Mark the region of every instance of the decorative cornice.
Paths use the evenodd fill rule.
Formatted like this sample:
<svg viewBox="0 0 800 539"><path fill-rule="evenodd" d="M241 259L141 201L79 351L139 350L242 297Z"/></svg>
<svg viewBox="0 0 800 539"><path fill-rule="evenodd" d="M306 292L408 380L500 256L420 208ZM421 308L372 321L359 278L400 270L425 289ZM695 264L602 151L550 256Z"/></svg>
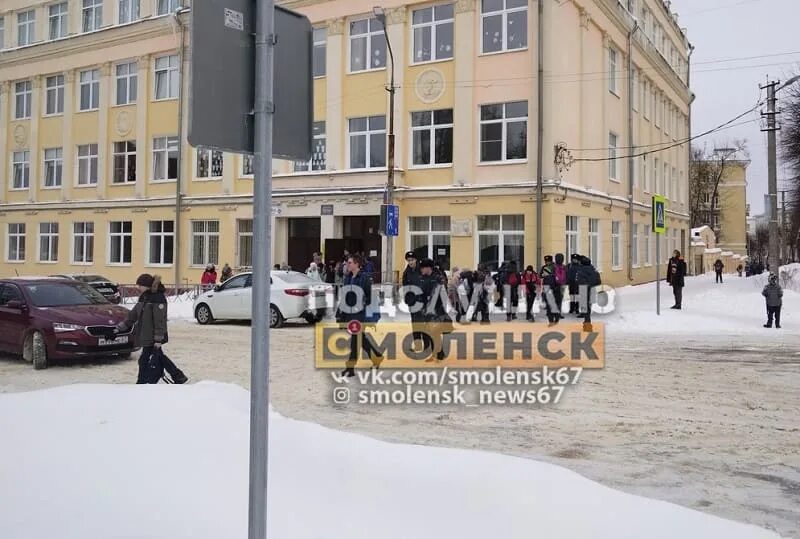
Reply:
<svg viewBox="0 0 800 539"><path fill-rule="evenodd" d="M457 0L455 4L455 14L473 12L475 9L475 0Z"/></svg>
<svg viewBox="0 0 800 539"><path fill-rule="evenodd" d="M343 35L345 26L345 18L338 18L330 21L328 27L328 32L327 32L329 36L334 35Z"/></svg>

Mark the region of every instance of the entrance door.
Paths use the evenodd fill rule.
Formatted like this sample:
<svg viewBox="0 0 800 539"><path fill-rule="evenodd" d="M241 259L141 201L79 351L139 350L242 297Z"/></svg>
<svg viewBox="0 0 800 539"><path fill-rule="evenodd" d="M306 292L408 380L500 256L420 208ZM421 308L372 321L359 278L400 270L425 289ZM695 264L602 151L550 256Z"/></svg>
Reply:
<svg viewBox="0 0 800 539"><path fill-rule="evenodd" d="M309 218L288 218L288 265L295 271L305 272L309 265L313 260L313 253L320 251L320 237L321 229L320 218L316 217Z"/></svg>
<svg viewBox="0 0 800 539"><path fill-rule="evenodd" d="M345 240L356 240L360 243L356 249L348 249L352 252L363 252L364 256L372 262L373 268L372 278L375 283L381 282L381 276L382 238L379 233L380 215L372 216L347 216L343 217L343 235Z"/></svg>

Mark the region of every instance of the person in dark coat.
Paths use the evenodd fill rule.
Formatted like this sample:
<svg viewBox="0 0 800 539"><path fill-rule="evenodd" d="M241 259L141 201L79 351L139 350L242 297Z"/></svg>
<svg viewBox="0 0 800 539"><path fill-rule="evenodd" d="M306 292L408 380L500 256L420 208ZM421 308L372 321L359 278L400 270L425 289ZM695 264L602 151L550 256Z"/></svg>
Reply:
<svg viewBox="0 0 800 539"><path fill-rule="evenodd" d="M768 283L762 291L762 295L765 297L768 320L764 327L771 328L773 321L773 316L775 321L775 327L781 329L780 320L783 291L778 282L778 276L772 273L768 278Z"/></svg>
<svg viewBox="0 0 800 539"><path fill-rule="evenodd" d="M492 281L491 273L489 272L484 264L478 264L477 271L473 272L472 287L473 290L478 290L474 311L471 320L476 321L479 313L481 316L481 324L490 324L489 313L489 298L487 288Z"/></svg>
<svg viewBox="0 0 800 539"><path fill-rule="evenodd" d="M687 271L687 266L679 250L673 251L673 257L669 259L667 270L666 282L673 288L673 293L675 300L675 304L670 308L680 310L682 302L682 291L685 285L685 278Z"/></svg>
<svg viewBox="0 0 800 539"><path fill-rule="evenodd" d="M132 308L125 321L116 325L115 329L117 333L124 333L134 328L134 342L143 348L138 363L137 384L156 383L159 380L148 380L148 365L154 352L161 355L161 363L175 384L185 384L189 379L163 352L162 346L168 341L167 314L167 300L165 294L165 288L161 282L160 275L140 274L135 282L141 294L136 305Z"/></svg>
<svg viewBox="0 0 800 539"><path fill-rule="evenodd" d="M716 283L723 283L722 274L724 267L724 266L723 262L719 259L717 259L714 264L714 268L716 276Z"/></svg>
<svg viewBox="0 0 800 539"><path fill-rule="evenodd" d="M505 274L503 278L503 294L505 298L505 306L507 313L507 321L516 320L519 303L519 294L522 283L522 276L517 268L516 262L511 261L507 266Z"/></svg>
<svg viewBox="0 0 800 539"><path fill-rule="evenodd" d="M424 323L425 319L424 308L424 300L421 289L421 277L419 264L414 251L409 251L404 255L407 265L402 274L402 285L404 289L404 302L408 306L412 323L413 337L414 341L422 340L422 334L421 329L418 325Z"/></svg>
<svg viewBox="0 0 800 539"><path fill-rule="evenodd" d="M425 319L424 331L422 337L425 349L430 349L437 359L441 360L445 357L442 347L442 337L441 324L445 319L449 319L446 308L446 281L442 282L442 275L435 273L435 265L432 259L424 259L419 263L420 271L420 282L425 308L423 312Z"/></svg>
<svg viewBox="0 0 800 539"><path fill-rule="evenodd" d="M528 265L525 270L522 276L522 281L525 287L526 299L526 320L528 321L535 322L532 310L536 297L541 288L541 280L532 265Z"/></svg>
<svg viewBox="0 0 800 539"><path fill-rule="evenodd" d="M579 292L578 285L576 279L576 275L580 266L580 255L576 253L573 253L570 258L570 262L567 266L567 278L568 292L570 296L570 305L569 314L575 314L580 316L579 309L579 300L578 296Z"/></svg>
<svg viewBox="0 0 800 539"><path fill-rule="evenodd" d="M548 321L550 326L557 324L560 318L560 299L561 301L560 286L556 285L555 270L555 266L552 255L546 255L544 258L544 264L540 270L539 274L542 281L542 299L545 304Z"/></svg>
<svg viewBox="0 0 800 539"><path fill-rule="evenodd" d="M362 268L363 262L359 255L351 255L347 261L347 269L340 297L340 302L336 314L336 323L347 323L355 320L362 323L362 329L367 320L367 312L372 296L372 279ZM351 338L350 353L349 359L346 363L346 368L341 372L342 376L351 377L355 376L354 368L358 360L359 350L359 339L361 343L361 348L365 356L372 359L374 366L379 366L379 358L372 358L372 350L367 341L357 334L353 334ZM361 295L357 292L355 288L361 289Z"/></svg>
<svg viewBox="0 0 800 539"><path fill-rule="evenodd" d="M591 316L593 292L594 288L601 285L601 280L600 275L588 257L584 256L579 256L580 265L577 269L575 278L579 292L578 296L579 300L577 308L578 315L584 317L584 329L591 332Z"/></svg>

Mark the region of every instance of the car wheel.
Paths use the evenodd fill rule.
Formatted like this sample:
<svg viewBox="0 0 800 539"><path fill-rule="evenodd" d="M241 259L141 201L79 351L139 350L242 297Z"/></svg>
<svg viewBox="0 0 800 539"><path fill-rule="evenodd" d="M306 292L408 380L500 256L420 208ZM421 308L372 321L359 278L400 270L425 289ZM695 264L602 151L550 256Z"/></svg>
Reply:
<svg viewBox="0 0 800 539"><path fill-rule="evenodd" d="M195 313L195 317L198 323L202 325L213 323L214 319L210 309L208 305L201 303L196 309Z"/></svg>
<svg viewBox="0 0 800 539"><path fill-rule="evenodd" d="M279 309L275 305L271 304L270 307L270 328L280 328L284 322L284 318Z"/></svg>
<svg viewBox="0 0 800 539"><path fill-rule="evenodd" d="M313 325L317 324L318 323L322 320L323 316L312 314L306 314L305 317L304 317L308 324Z"/></svg>
<svg viewBox="0 0 800 539"><path fill-rule="evenodd" d="M37 331L31 334L26 340L23 352L24 359L32 362L34 369L39 370L47 368L47 355L46 344L43 335Z"/></svg>

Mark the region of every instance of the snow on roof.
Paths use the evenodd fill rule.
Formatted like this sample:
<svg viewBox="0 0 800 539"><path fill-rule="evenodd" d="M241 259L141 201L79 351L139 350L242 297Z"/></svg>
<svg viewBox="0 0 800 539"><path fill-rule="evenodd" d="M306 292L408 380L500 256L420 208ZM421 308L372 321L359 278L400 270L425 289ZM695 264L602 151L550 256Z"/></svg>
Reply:
<svg viewBox="0 0 800 539"><path fill-rule="evenodd" d="M719 248L707 248L705 251L705 253L720 253L723 251Z"/></svg>
<svg viewBox="0 0 800 539"><path fill-rule="evenodd" d="M705 225L703 225L703 226L691 229L691 235L694 236L698 236L704 229L711 230L709 226Z"/></svg>
<svg viewBox="0 0 800 539"><path fill-rule="evenodd" d="M692 246L698 246L705 247L707 244L705 242L701 241L693 241L692 244Z"/></svg>
<svg viewBox="0 0 800 539"><path fill-rule="evenodd" d="M733 256L734 253L730 251L724 251L720 254L723 256Z"/></svg>

